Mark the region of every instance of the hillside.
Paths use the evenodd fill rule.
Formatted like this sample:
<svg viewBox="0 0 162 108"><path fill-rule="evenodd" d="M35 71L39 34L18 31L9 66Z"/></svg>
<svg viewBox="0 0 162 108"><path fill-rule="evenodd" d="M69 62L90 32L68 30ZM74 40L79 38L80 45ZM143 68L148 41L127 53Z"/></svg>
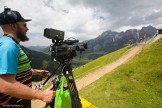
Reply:
<svg viewBox="0 0 162 108"><path fill-rule="evenodd" d="M81 96L85 98L100 108L161 108L162 102L162 86L161 88L162 82L162 60L162 52L161 48L162 46L162 42L160 41L155 42L155 43L145 46L141 52L134 58L126 63L120 66L114 70L110 73L105 75L95 82L88 86L84 88L79 92Z"/></svg>
<svg viewBox="0 0 162 108"><path fill-rule="evenodd" d="M104 76L106 73L110 72L119 66L123 64L135 56L141 51L144 46L145 45L138 45L134 47L127 51L127 53L123 54L120 58L116 60L111 63L106 64L102 67L93 71L93 70L90 71L88 75L87 75L82 78L76 80L76 84L79 91L80 90L87 86L87 85L91 85L90 84ZM94 61L96 61L95 59ZM95 67L97 67L96 65ZM83 70L82 72L84 72ZM83 82L85 83L82 83Z"/></svg>
<svg viewBox="0 0 162 108"><path fill-rule="evenodd" d="M130 51L124 50L126 49L121 49L121 51L117 51L107 56L107 54L105 57L101 57L101 60L108 58L107 59L109 64L110 62L111 64L106 65L101 68L97 70L96 71L92 71L93 69L88 69L91 70L92 72L84 77L76 80L76 82L78 90L83 89L84 91L84 87L85 87L101 77L102 77L101 80L103 77L102 76L106 74L108 72L114 69L118 66L124 63L129 60L141 51L141 48L146 44L144 44L142 45L137 46L133 47ZM32 105L34 108L39 108L39 107L44 105L45 103L42 102L38 100L34 100L36 101L32 101ZM126 53L119 59L114 62L109 59L108 59L109 57L114 59L115 61L114 56L116 59L115 55L119 55L122 54L123 50L124 51L128 52ZM155 37L153 41L160 38L161 36L160 34L159 36ZM102 63L99 58L95 61L100 61L100 63L104 64L105 62ZM95 102L92 100L96 99L96 97L94 98L89 102ZM92 99L90 98L91 96L89 92L89 94L89 98L85 98L88 99ZM93 87L96 87L94 86L91 88L95 91L94 89L98 89ZM38 107L36 103L40 103ZM86 66L85 67L85 68L90 66L88 65ZM90 68L93 68L91 65ZM82 72L84 72L83 69ZM86 90L85 93L86 95ZM83 93L82 95L84 96ZM141 47L139 46L143 46ZM89 64L91 64L90 62ZM96 94L98 94L97 92ZM104 105L106 106L106 104ZM106 108L108 107L104 107ZM97 66L98 68L98 65ZM102 101L102 98L101 99Z"/></svg>
<svg viewBox="0 0 162 108"><path fill-rule="evenodd" d="M118 59L123 55L127 54L128 51L129 53L129 49L133 46L128 46L126 47L121 49L117 51L113 52L110 54L108 54L104 56L99 58L93 62L93 61L79 68L74 72L74 76L76 79L81 78L82 78L88 74L93 70L97 69L104 66L104 65L108 63L112 63L114 61ZM37 100L33 100L32 103L32 108L39 108L45 105L46 104L41 101ZM48 88L51 84L50 82L49 84L43 87L43 89ZM89 70L88 68L84 68L87 67L92 68ZM35 103L39 103L39 107L37 104ZM76 85L78 82L79 81L76 81ZM95 79L91 80L94 81L94 80Z"/></svg>
<svg viewBox="0 0 162 108"><path fill-rule="evenodd" d="M42 49L44 49L48 47L46 46L30 46L27 48L34 51L43 52ZM48 52L50 50L48 49L46 52Z"/></svg>
<svg viewBox="0 0 162 108"><path fill-rule="evenodd" d="M129 51L133 46L134 45L130 45L128 46L123 48L119 50L113 52L109 54L103 55L105 56L99 57L99 58L92 61L76 69L75 68L74 75L76 79L84 77L90 73L105 66L106 65L110 64L111 63L112 63L117 60L121 57L129 52Z"/></svg>

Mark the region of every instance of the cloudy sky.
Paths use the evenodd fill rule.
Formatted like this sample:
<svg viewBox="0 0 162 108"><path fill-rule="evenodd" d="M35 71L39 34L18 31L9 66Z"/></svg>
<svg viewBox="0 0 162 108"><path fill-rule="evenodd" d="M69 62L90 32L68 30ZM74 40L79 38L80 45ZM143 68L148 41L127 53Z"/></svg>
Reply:
<svg viewBox="0 0 162 108"><path fill-rule="evenodd" d="M94 38L98 36L103 32L108 30L119 31L124 31L128 29L135 28L140 29L141 27L151 25L158 28L162 28L162 0L0 0L0 12L4 11L4 5L12 9L20 12L24 18L32 19L32 21L27 23L29 28L28 35L30 39L28 42L21 43L22 45L29 46L34 46L38 45L43 46L48 46L51 44L51 40L44 37L43 34L45 28L52 28L60 30L65 31L65 39L70 38L68 37L73 37L82 41ZM2 34L2 30L0 30L0 34Z"/></svg>

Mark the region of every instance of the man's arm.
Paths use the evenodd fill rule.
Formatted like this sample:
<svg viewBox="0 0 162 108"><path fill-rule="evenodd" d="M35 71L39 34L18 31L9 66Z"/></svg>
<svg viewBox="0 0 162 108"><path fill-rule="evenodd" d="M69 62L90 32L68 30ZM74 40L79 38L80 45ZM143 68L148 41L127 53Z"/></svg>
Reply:
<svg viewBox="0 0 162 108"><path fill-rule="evenodd" d="M47 70L41 70L35 69L31 69L32 73L32 75L35 75L45 77L47 76L48 72Z"/></svg>
<svg viewBox="0 0 162 108"><path fill-rule="evenodd" d="M31 88L16 81L15 79L15 75L0 75L0 87L1 85L0 93L6 94L14 97L25 99L38 99L43 101L47 103L51 102L54 97L55 93L54 91L47 89L49 90L46 90L43 92L39 90L34 90Z"/></svg>

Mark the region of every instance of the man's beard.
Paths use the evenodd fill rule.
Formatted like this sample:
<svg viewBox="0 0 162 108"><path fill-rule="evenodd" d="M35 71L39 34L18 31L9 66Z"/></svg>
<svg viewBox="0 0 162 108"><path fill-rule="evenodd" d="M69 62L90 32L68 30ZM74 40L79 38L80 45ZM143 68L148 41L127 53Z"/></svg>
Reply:
<svg viewBox="0 0 162 108"><path fill-rule="evenodd" d="M27 41L30 39L23 33L22 32L18 24L17 26L18 30L16 34L18 36L16 37L20 39L20 41L24 41L22 42Z"/></svg>

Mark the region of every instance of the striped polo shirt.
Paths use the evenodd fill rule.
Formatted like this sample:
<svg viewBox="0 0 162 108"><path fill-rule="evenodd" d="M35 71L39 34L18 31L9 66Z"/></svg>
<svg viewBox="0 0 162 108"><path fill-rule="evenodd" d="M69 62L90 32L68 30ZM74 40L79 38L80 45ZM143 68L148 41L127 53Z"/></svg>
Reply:
<svg viewBox="0 0 162 108"><path fill-rule="evenodd" d="M27 56L21 48L11 37L4 36L0 38L0 75L10 74L12 75L16 75L16 80L21 83L30 87L32 86L31 81L32 76L31 69L30 61ZM14 107L23 108L31 108L31 100L22 99L13 97L5 94L0 93L0 108L16 108Z"/></svg>

